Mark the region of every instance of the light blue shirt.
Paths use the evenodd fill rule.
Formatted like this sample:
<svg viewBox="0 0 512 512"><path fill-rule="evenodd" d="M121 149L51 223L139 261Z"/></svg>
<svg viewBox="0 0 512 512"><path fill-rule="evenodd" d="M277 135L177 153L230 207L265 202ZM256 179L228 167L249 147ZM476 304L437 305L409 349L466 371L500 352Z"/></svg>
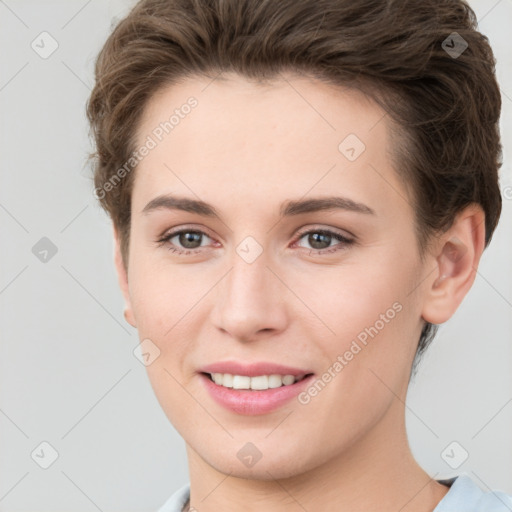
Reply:
<svg viewBox="0 0 512 512"><path fill-rule="evenodd" d="M436 507L433 512L512 512L512 496L502 491L495 491L485 492L473 481L467 473L461 473L459 476L444 480L438 480L441 484L449 485L450 489ZM164 504L157 512L181 512L183 507L188 500L190 491L188 483L177 490Z"/></svg>

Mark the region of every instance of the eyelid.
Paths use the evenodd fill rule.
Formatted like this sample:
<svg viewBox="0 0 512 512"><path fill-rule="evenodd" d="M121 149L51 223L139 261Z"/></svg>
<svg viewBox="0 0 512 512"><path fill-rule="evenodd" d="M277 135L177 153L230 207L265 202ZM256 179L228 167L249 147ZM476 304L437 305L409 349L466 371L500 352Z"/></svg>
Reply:
<svg viewBox="0 0 512 512"><path fill-rule="evenodd" d="M198 227L197 225L188 225L180 225L173 228L169 228L164 231L159 237L158 235L158 240L169 238L170 236L174 236L184 231L197 232L204 234L210 238L210 239L215 240L215 238L209 233L208 229L202 226Z"/></svg>
<svg viewBox="0 0 512 512"><path fill-rule="evenodd" d="M351 241L356 242L357 237L350 232L346 230L341 230L338 228L330 227L326 227L322 225L310 225L303 229L300 229L295 238L295 239L299 239L305 234L307 234L312 231L315 232L328 232L339 236Z"/></svg>

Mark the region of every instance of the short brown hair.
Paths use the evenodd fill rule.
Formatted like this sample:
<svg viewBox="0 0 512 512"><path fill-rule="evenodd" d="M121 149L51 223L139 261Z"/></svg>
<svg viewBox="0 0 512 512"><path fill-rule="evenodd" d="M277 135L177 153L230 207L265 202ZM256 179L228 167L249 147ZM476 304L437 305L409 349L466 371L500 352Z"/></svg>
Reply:
<svg viewBox="0 0 512 512"><path fill-rule="evenodd" d="M344 87L359 89L387 112L394 143L392 150L393 164L410 193L416 216L415 223L419 247L423 251L430 236L450 227L457 213L473 202L481 205L485 213L485 247L489 242L502 210L498 176L502 153L499 129L501 98L495 74L495 59L487 38L478 31L475 12L462 0L141 0L114 29L98 56L95 69L95 85L87 105L87 114L96 143L94 182L100 203L110 216L119 233L124 264L128 263L132 187L134 172L125 172L121 181L107 188L118 170L128 162L134 151L136 129L146 103L156 91L186 77L213 76L225 71L235 72L249 79L262 81L278 78L281 71L291 71ZM426 322L417 347L416 360L434 337L437 327Z"/></svg>

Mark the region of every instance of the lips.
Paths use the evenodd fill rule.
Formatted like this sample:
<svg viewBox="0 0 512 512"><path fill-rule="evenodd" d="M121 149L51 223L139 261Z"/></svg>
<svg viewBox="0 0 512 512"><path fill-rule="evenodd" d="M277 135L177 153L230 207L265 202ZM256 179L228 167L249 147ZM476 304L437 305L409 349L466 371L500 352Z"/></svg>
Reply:
<svg viewBox="0 0 512 512"><path fill-rule="evenodd" d="M252 377L263 375L279 374L280 375L291 375L298 377L314 373L308 369L292 367L269 362L261 362L245 363L233 361L225 361L210 364L199 369L199 372L211 374L214 373L225 373L235 375L242 375Z"/></svg>
<svg viewBox="0 0 512 512"><path fill-rule="evenodd" d="M315 377L311 374L303 379L291 385L283 386L278 388L261 391L249 390L236 390L217 385L213 382L204 374L200 374L200 378L203 385L211 398L216 404L233 413L241 415L261 415L270 413L280 408L294 399L312 383Z"/></svg>
<svg viewBox="0 0 512 512"><path fill-rule="evenodd" d="M232 361L226 361L203 366L199 372L200 379L207 392L214 402L233 413L241 415L260 415L270 413L290 402L313 381L315 377L313 373L306 369L266 362L244 363ZM261 390L234 389L219 385L212 381L210 374L227 374L251 377L257 377L263 375L284 375L293 376L299 379L295 383L271 389Z"/></svg>

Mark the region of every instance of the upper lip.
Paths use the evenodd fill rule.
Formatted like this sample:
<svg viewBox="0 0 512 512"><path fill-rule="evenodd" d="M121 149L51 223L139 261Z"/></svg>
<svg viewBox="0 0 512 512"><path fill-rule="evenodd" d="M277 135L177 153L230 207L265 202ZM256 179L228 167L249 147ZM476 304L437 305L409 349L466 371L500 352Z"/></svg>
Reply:
<svg viewBox="0 0 512 512"><path fill-rule="evenodd" d="M281 375L303 376L312 373L311 371L268 362L259 362L245 363L234 361L224 361L210 364L202 367L199 371L205 373L225 373L235 375L247 376L252 377L262 375L270 375L274 374Z"/></svg>

